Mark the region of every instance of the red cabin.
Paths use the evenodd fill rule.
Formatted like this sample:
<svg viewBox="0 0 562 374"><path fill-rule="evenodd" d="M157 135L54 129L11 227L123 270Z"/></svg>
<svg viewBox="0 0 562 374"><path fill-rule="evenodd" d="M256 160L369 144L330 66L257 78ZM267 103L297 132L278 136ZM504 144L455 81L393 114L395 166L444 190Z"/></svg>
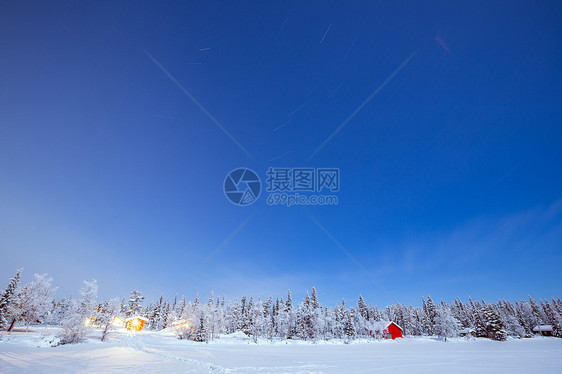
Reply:
<svg viewBox="0 0 562 374"><path fill-rule="evenodd" d="M394 322L390 322L384 331L386 339L392 338L390 339L402 338L403 336L402 332L402 328L395 323Z"/></svg>
<svg viewBox="0 0 562 374"><path fill-rule="evenodd" d="M395 323L394 322L390 322L382 326L386 326L381 330L370 331L371 336L374 338L394 339L403 337L402 328Z"/></svg>

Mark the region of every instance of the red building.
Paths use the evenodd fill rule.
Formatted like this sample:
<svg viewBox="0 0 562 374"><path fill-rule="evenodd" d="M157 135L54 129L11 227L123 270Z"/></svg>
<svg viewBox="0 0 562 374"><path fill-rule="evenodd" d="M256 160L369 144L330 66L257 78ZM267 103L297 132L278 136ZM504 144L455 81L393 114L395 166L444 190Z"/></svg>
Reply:
<svg viewBox="0 0 562 374"><path fill-rule="evenodd" d="M402 338L403 336L402 332L402 328L395 323L394 322L390 322L384 331L386 340L392 338L390 339Z"/></svg>
<svg viewBox="0 0 562 374"><path fill-rule="evenodd" d="M371 331L370 333L372 337L377 338L391 339L402 338L403 336L403 332L402 328L393 322L389 322L384 324L384 328L380 330Z"/></svg>

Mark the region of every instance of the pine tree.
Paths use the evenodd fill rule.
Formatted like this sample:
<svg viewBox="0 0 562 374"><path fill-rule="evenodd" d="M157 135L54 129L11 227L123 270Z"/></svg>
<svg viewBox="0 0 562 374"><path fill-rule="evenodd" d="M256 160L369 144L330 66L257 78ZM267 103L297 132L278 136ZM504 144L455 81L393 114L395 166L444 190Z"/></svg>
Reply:
<svg viewBox="0 0 562 374"><path fill-rule="evenodd" d="M487 306L484 311L485 316L487 324L486 328L488 335L488 337L494 340L503 341L507 340L507 334L505 330L505 327L498 314L493 310L492 306Z"/></svg>
<svg viewBox="0 0 562 374"><path fill-rule="evenodd" d="M562 318L556 309L547 302L543 306L545 314L547 318L548 323L553 327L553 335L557 337L562 337Z"/></svg>
<svg viewBox="0 0 562 374"><path fill-rule="evenodd" d="M310 302L310 304L311 308L316 309L317 309L321 306L320 305L318 298L317 291L315 287L313 287L311 291Z"/></svg>
<svg viewBox="0 0 562 374"><path fill-rule="evenodd" d="M308 329L308 335L312 340L316 341L321 334L324 324L322 317L323 312L322 307L319 301L317 291L314 286L311 291L310 303L308 308L309 314Z"/></svg>
<svg viewBox="0 0 562 374"><path fill-rule="evenodd" d="M8 328L8 324L10 305L13 303L19 283L23 269L24 268L20 268L14 277L10 279L10 281L8 285L0 297L0 330Z"/></svg>
<svg viewBox="0 0 562 374"><path fill-rule="evenodd" d="M310 308L310 299L308 291L304 300L298 307L296 312L297 320L296 326L297 334L301 339L306 340L309 338Z"/></svg>
<svg viewBox="0 0 562 374"><path fill-rule="evenodd" d="M526 336L531 337L533 333L533 328L537 326L538 322L536 317L530 304L522 300L518 305L518 316L520 323L526 331Z"/></svg>
<svg viewBox="0 0 562 374"><path fill-rule="evenodd" d="M532 328L527 322L524 315L522 306L516 301L515 308L517 321L523 329L524 333L523 337L528 338L532 337Z"/></svg>
<svg viewBox="0 0 562 374"><path fill-rule="evenodd" d="M356 331L349 311L346 310L345 313L344 329L344 333L346 338L346 343L347 343L351 340L355 339L356 335Z"/></svg>
<svg viewBox="0 0 562 374"><path fill-rule="evenodd" d="M369 318L369 315L367 306L362 296L360 294L357 305L357 309L360 315L366 320L370 319Z"/></svg>
<svg viewBox="0 0 562 374"><path fill-rule="evenodd" d="M158 302L151 306L151 310L147 315L149 320L148 322L151 329L156 330L160 330L162 326L162 315L163 299L163 295L161 295L158 301Z"/></svg>
<svg viewBox="0 0 562 374"><path fill-rule="evenodd" d="M97 283L96 279L91 281L92 282L84 281L84 286L80 292L80 298L77 310L79 313L87 318L92 318L95 312L97 304L96 301L98 289Z"/></svg>
<svg viewBox="0 0 562 374"><path fill-rule="evenodd" d="M539 306L537 302L529 296L529 303L531 307L535 322L536 325L544 325L547 318L544 314L543 309Z"/></svg>
<svg viewBox="0 0 562 374"><path fill-rule="evenodd" d="M287 300L285 305L285 309L287 320L287 339L292 339L296 334L296 314L293 305L292 301L291 292L292 291L288 290Z"/></svg>
<svg viewBox="0 0 562 374"><path fill-rule="evenodd" d="M425 313L428 326L428 335L432 335L436 332L432 331L434 330L435 320L437 316L437 312L436 307L432 299L431 299L430 295L427 295L426 308Z"/></svg>
<svg viewBox="0 0 562 374"><path fill-rule="evenodd" d="M474 329L475 329L475 333L477 337L488 337L488 332L486 327L487 323L481 311L481 306L477 303L473 303L472 299L469 296L469 300Z"/></svg>
<svg viewBox="0 0 562 374"><path fill-rule="evenodd" d="M207 342L207 331L205 323L205 317L204 313L201 313L197 327L194 340L198 342Z"/></svg>
<svg viewBox="0 0 562 374"><path fill-rule="evenodd" d="M236 299L233 305L229 307L230 312L229 315L229 333L232 333L241 330L243 322L242 321L242 308L240 302Z"/></svg>
<svg viewBox="0 0 562 374"><path fill-rule="evenodd" d="M140 313L141 308L140 304L144 301L144 296L142 296L141 292L137 291L138 290L134 290L132 291L131 291L127 306L126 316L129 317L137 315Z"/></svg>
<svg viewBox="0 0 562 374"><path fill-rule="evenodd" d="M337 339L343 339L345 335L345 306L343 303L343 299L342 301L342 305L340 306L336 306L334 312L334 325L332 335Z"/></svg>

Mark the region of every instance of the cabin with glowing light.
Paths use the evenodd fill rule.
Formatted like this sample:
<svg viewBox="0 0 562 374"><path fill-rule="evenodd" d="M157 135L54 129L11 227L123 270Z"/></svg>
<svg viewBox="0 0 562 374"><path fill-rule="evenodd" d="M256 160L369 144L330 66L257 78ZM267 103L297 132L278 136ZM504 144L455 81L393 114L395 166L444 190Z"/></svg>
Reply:
<svg viewBox="0 0 562 374"><path fill-rule="evenodd" d="M124 320L127 330L134 332L139 332L143 330L144 324L149 320L145 318L140 316L133 316Z"/></svg>

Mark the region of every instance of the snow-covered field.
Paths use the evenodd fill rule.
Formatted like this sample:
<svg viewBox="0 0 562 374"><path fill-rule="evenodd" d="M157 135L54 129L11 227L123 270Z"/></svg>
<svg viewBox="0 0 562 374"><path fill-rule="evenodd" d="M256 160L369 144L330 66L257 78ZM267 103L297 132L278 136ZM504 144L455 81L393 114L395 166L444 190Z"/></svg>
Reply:
<svg viewBox="0 0 562 374"><path fill-rule="evenodd" d="M0 373L210 373L372 373L383 372L406 373L434 373L438 372L471 373L480 372L501 373L551 373L560 372L562 367L562 338L538 338L497 342L484 339L472 340L457 339L444 342L429 338L408 338L391 341L361 341L350 344L334 343L274 342L251 343L243 334L219 339L207 344L176 339L171 332L144 332L133 334L123 331L113 333L107 342L101 342L95 333L83 344L51 347L49 343L57 332L56 328L32 327L27 333L21 328L9 335L4 333L0 342Z"/></svg>

